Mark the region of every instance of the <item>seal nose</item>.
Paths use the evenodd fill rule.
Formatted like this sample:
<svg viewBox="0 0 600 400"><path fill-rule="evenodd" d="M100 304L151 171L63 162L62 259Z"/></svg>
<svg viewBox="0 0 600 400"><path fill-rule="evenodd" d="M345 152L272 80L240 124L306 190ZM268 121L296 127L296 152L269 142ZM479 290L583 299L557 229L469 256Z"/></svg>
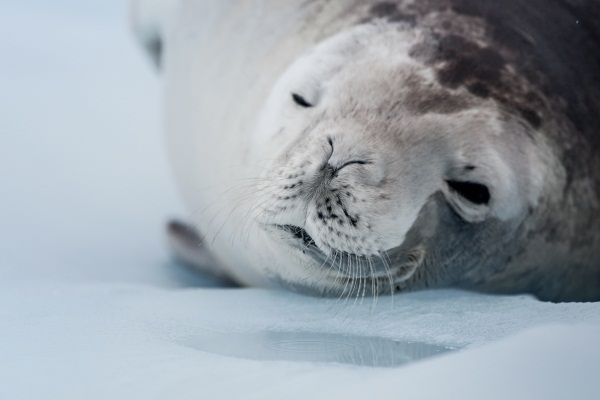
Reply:
<svg viewBox="0 0 600 400"><path fill-rule="evenodd" d="M340 171L348 166L355 164L364 165L373 163L369 160L359 158L355 158L349 155L344 158L340 158L344 156L337 157L336 150L332 137L327 137L327 142L331 148L330 152L321 169L322 174L326 177L330 179L337 177ZM339 151L338 153L344 153Z"/></svg>

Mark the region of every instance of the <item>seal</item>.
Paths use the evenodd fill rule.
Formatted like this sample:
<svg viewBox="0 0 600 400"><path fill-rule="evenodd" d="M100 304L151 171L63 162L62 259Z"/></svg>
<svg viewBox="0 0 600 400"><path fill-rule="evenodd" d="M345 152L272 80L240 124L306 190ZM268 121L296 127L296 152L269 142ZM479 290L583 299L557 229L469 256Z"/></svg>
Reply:
<svg viewBox="0 0 600 400"><path fill-rule="evenodd" d="M169 150L177 181L191 210L192 227L200 233L195 241L178 225L169 232L186 260L197 259L200 266L229 276L241 284L267 286L279 284L296 291L323 296L374 296L433 287L457 287L493 293L530 293L549 301L600 301L600 33L600 3L593 0L400 0L396 1L254 0L244 2L139 0L134 2L133 21L136 33L162 69Z"/></svg>

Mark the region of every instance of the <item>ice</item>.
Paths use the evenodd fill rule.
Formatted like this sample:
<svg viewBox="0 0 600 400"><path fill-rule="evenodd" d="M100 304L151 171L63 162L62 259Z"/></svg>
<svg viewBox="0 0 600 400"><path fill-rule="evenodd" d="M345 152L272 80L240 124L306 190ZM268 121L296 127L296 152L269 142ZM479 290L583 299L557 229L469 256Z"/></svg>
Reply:
<svg viewBox="0 0 600 400"><path fill-rule="evenodd" d="M104 283L99 285L69 284L22 284L3 287L0 296L1 333L0 398L84 398L88 399L233 398L275 399L286 398L362 398L373 394L406 398L590 398L600 392L600 382L597 378L600 353L600 311L596 304L545 304L527 296L489 296L458 291L428 291L398 296L394 303L380 299L377 306L341 304L334 299L319 299L300 296L289 292L259 289L169 289ZM235 341L226 354L199 345L208 335L221 335L222 341L252 337L264 332L307 333L306 337L350 335L464 348L395 368L378 368L302 359L295 360L248 357Z"/></svg>
<svg viewBox="0 0 600 400"><path fill-rule="evenodd" d="M300 362L327 363L339 363L357 366L382 367L395 367L418 360L438 355L457 348L418 342L394 340L376 336L364 336L318 332L294 331L243 331L203 330L185 343L189 346L204 352L219 354L234 357L261 360L280 360Z"/></svg>
<svg viewBox="0 0 600 400"><path fill-rule="evenodd" d="M0 399L299 399L430 398L467 399L600 399L600 305L596 303L553 304L540 302L530 296L493 296L454 290L434 290L376 299L317 299L279 290L225 288L218 282L169 262L162 230L167 216L186 216L170 178L160 132L160 79L129 33L125 1L88 2L32 0L0 3L0 218Z"/></svg>

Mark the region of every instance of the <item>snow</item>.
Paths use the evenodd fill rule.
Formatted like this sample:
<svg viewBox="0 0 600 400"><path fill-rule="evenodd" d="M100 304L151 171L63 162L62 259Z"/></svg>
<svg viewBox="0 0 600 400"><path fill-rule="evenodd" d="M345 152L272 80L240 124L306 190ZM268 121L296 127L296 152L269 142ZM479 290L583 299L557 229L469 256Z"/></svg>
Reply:
<svg viewBox="0 0 600 400"><path fill-rule="evenodd" d="M0 397L5 398L140 398L149 399L172 398L257 398L314 398L341 399L364 398L375 393L385 396L394 395L404 398L595 398L600 392L600 382L597 377L600 354L600 311L595 304L547 304L526 296L505 297L487 296L457 291L431 291L399 296L394 303L381 299L373 310L368 302L352 307L329 300L304 297L288 292L259 289L167 289L127 285L40 285L5 286L2 291L0 331L4 333L0 348L3 361L0 365ZM197 350L207 334L235 332L240 336L258 332L299 332L305 331L345 335L381 336L407 341L421 341L467 348L397 368L370 368L337 363L302 362L241 358Z"/></svg>
<svg viewBox="0 0 600 400"><path fill-rule="evenodd" d="M530 296L492 296L453 290L425 291L376 300L318 299L278 290L225 288L217 282L169 262L161 230L168 216L185 214L171 181L160 132L160 80L129 34L125 4L119 1L87 2L30 0L0 3L0 156L0 218L0 399L238 399L349 399L380 398L533 399L600 399L600 305L596 303L553 304L540 302ZM361 351L378 343L421 344L456 349L395 367L385 368L350 364L322 350L307 357L307 346L352 346ZM291 346L291 351L267 352L274 344Z"/></svg>

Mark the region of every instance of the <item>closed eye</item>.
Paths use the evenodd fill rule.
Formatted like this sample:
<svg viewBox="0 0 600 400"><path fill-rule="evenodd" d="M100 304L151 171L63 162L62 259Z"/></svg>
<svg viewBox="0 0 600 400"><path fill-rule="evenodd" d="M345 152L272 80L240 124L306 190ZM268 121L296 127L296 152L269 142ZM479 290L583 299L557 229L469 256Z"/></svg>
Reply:
<svg viewBox="0 0 600 400"><path fill-rule="evenodd" d="M489 202L491 197L490 192L487 186L478 183L465 181L447 181L449 187L461 196L470 202L477 205L487 205Z"/></svg>
<svg viewBox="0 0 600 400"><path fill-rule="evenodd" d="M306 108L313 107L313 105L308 102L305 98L300 95L296 93L292 93L292 97L295 103L301 106Z"/></svg>

